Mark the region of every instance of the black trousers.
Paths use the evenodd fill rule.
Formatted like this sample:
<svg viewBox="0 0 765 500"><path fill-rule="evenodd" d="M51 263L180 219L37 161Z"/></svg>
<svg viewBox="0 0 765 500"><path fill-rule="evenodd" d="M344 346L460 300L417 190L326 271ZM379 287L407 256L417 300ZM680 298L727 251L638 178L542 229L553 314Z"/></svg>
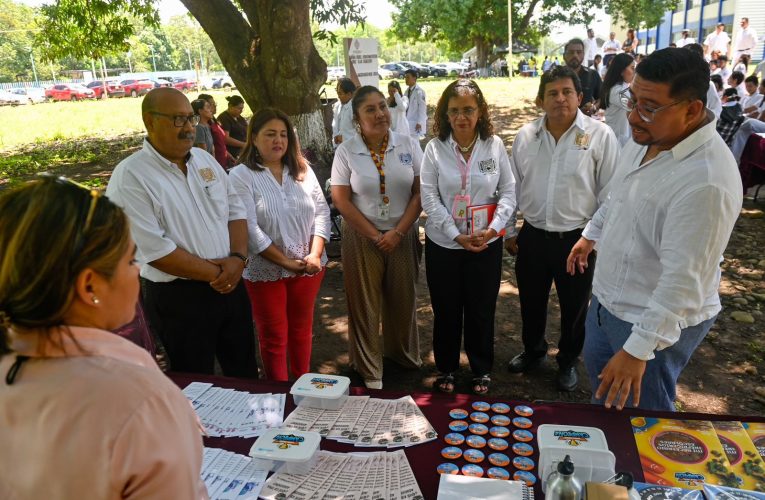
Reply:
<svg viewBox="0 0 765 500"><path fill-rule="evenodd" d="M500 284L503 246L501 237L490 244L489 248L479 253L473 253L463 249L447 249L426 238L425 252L426 258L426 275L434 314L433 337L433 348L436 367L442 373L456 372L459 367L460 351L464 329L464 346L473 374L480 375L490 373L493 365L494 324L496 303Z"/></svg>
<svg viewBox="0 0 765 500"><path fill-rule="evenodd" d="M253 324L249 299L243 281L229 294L221 294L212 289L207 282L178 279L171 282L153 282L142 278L141 282L146 316L151 328L164 344L173 371L214 374L214 361L216 356L225 375L233 377L258 378Z"/></svg>
<svg viewBox="0 0 765 500"><path fill-rule="evenodd" d="M531 356L540 357L546 354L548 345L545 336L548 300L552 284L554 281L559 300L561 313L561 336L558 345L559 350L557 360L560 367L565 368L575 363L583 348L585 333L584 325L590 297L595 263L595 251L590 254L587 268L583 274L578 272L573 277L566 272L566 260L572 248L581 236L581 229L562 233L550 233L536 228L525 222L517 238L518 250L515 268L520 300L522 323L522 336L525 352Z"/></svg>

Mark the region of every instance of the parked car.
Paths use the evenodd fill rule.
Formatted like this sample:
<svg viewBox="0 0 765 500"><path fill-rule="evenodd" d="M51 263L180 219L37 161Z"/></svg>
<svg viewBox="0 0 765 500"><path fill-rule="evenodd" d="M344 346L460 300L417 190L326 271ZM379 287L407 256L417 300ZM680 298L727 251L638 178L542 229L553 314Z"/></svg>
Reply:
<svg viewBox="0 0 765 500"><path fill-rule="evenodd" d="M157 78L155 79L147 79L152 83L153 83L154 88L168 87L172 87L173 85L171 81L165 79Z"/></svg>
<svg viewBox="0 0 765 500"><path fill-rule="evenodd" d="M341 66L328 66L327 69L327 83L334 82L341 78L345 78L345 68Z"/></svg>
<svg viewBox="0 0 765 500"><path fill-rule="evenodd" d="M75 101L83 99L95 99L95 95L94 91L80 84L57 84L45 90L46 97L54 101Z"/></svg>
<svg viewBox="0 0 765 500"><path fill-rule="evenodd" d="M125 91L126 95L130 95L132 97L136 97L144 95L154 88L154 84L152 81L145 79L123 79L120 83L123 87Z"/></svg>
<svg viewBox="0 0 765 500"><path fill-rule="evenodd" d="M0 89L0 106L12 105L13 106L18 105L29 104L28 100L24 97L16 94L10 91Z"/></svg>
<svg viewBox="0 0 765 500"><path fill-rule="evenodd" d="M432 77L445 77L449 75L446 69L430 64L423 64L420 66L426 67L430 72Z"/></svg>
<svg viewBox="0 0 765 500"><path fill-rule="evenodd" d="M397 63L388 63L381 66L380 65L380 69L390 71L393 75L389 78L402 78L405 71L406 71L407 67Z"/></svg>
<svg viewBox="0 0 765 500"><path fill-rule="evenodd" d="M398 77L398 73L392 70L387 69L381 66L378 69L378 74L380 79L385 80L390 80Z"/></svg>
<svg viewBox="0 0 765 500"><path fill-rule="evenodd" d="M107 97L124 97L126 94L125 90L118 80L106 80L106 93ZM96 98L100 99L104 91L103 80L96 80L85 85L95 92Z"/></svg>
<svg viewBox="0 0 765 500"><path fill-rule="evenodd" d="M426 78L432 74L428 68L424 67L417 63L412 61L400 61L397 63L409 69L413 69L417 71L419 78Z"/></svg>
<svg viewBox="0 0 765 500"><path fill-rule="evenodd" d="M24 98L26 104L34 104L39 103L46 102L46 98L44 89L37 87L27 87L25 88L15 88L10 90L11 93L15 94Z"/></svg>
<svg viewBox="0 0 765 500"><path fill-rule="evenodd" d="M222 89L227 90L236 89L236 86L232 80L229 76L224 76L214 82L212 88L215 89Z"/></svg>
<svg viewBox="0 0 765 500"><path fill-rule="evenodd" d="M197 83L193 80L185 78L179 77L174 77L171 81L173 86L177 89L185 93L191 90L193 90L197 87Z"/></svg>
<svg viewBox="0 0 765 500"><path fill-rule="evenodd" d="M448 72L448 76L458 76L462 74L465 69L464 65L459 63L447 62L445 63L438 63L433 66L435 66L443 69Z"/></svg>

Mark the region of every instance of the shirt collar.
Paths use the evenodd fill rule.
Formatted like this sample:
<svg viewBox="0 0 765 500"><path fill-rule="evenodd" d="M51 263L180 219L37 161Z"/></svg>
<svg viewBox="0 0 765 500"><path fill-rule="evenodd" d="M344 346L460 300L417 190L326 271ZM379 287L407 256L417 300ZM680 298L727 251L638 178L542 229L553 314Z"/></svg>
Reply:
<svg viewBox="0 0 765 500"><path fill-rule="evenodd" d="M349 149L352 153L370 156L369 150L360 133L356 133L349 143ZM389 131L388 136L389 138L386 153L392 150L396 147L400 145L399 135L390 130Z"/></svg>
<svg viewBox="0 0 765 500"><path fill-rule="evenodd" d="M577 113L574 121L571 126L564 134L564 135L574 127L575 127L584 133L586 124L585 122L586 116L580 111L582 110L577 109ZM546 122L546 113L543 116L539 118L535 131L535 135L538 139L542 131L547 131Z"/></svg>
<svg viewBox="0 0 765 500"><path fill-rule="evenodd" d="M160 154L153 146L149 141L148 138L145 138L143 144L143 148L147 153L153 157L158 161L164 166L170 168L174 170L179 170L177 165L172 162ZM187 153L185 159L187 163L191 160L193 154L193 148Z"/></svg>
<svg viewBox="0 0 765 500"><path fill-rule="evenodd" d="M14 353L35 358L51 358L89 356L101 356L115 359L140 366L156 368L156 364L147 351L114 333L98 329L74 326L51 328L50 340L36 332L17 332L11 329L10 340L10 346Z"/></svg>

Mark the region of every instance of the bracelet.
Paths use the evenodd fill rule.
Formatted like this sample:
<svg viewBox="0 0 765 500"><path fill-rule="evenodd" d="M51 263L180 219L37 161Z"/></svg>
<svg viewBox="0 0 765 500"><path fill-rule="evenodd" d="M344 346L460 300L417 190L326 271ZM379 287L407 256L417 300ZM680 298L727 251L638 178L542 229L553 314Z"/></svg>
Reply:
<svg viewBox="0 0 765 500"><path fill-rule="evenodd" d="M403 239L405 237L405 233L404 233L400 231L396 228L394 228L394 232L401 238Z"/></svg>

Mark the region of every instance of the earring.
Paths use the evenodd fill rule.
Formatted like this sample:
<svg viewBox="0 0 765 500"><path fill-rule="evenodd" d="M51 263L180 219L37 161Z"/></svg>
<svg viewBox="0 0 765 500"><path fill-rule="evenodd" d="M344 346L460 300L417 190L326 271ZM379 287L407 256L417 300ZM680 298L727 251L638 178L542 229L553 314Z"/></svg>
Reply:
<svg viewBox="0 0 765 500"><path fill-rule="evenodd" d="M92 302L97 305L100 304L100 300L94 295L92 297Z"/></svg>

